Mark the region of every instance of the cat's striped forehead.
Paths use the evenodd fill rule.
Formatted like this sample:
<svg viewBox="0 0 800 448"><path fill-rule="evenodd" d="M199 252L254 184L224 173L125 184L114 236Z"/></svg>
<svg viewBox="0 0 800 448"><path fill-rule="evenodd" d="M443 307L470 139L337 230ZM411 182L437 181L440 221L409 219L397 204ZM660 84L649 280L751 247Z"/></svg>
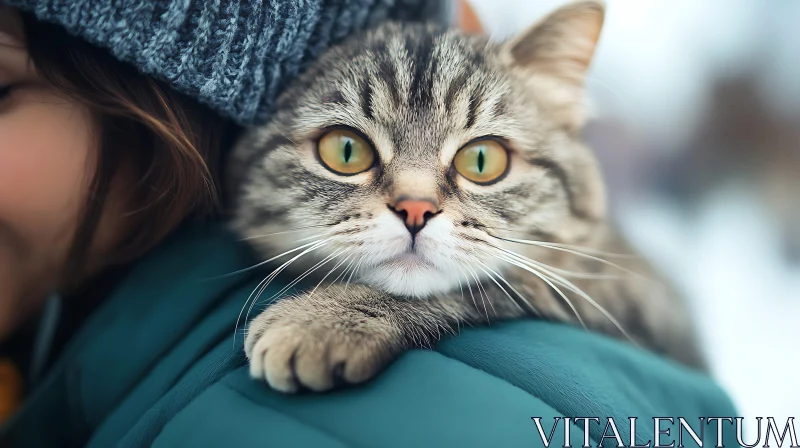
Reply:
<svg viewBox="0 0 800 448"><path fill-rule="evenodd" d="M364 132L375 140L376 148L386 162L401 153L421 163L429 163L431 157L444 160L453 156L440 151L456 151L452 146L476 137L511 132L515 122L505 113L511 99L510 88L503 72L497 69L499 59L494 45L481 38L466 38L449 31L409 26L385 26L327 56L312 75L316 82L294 99L302 106L302 124L312 129L337 124L351 126ZM447 139L458 140L449 145Z"/></svg>
<svg viewBox="0 0 800 448"><path fill-rule="evenodd" d="M370 106L369 97L376 94L385 95L392 101L391 108L402 110L424 110L442 112L452 112L452 108L458 100L471 98L475 102L491 98L491 94L500 95L504 92L499 74L490 67L494 48L482 39L470 39L452 32L438 31L433 27L419 33L414 27L399 28L403 33L388 27L378 30L367 38L363 47L349 47L355 54L350 63L360 66L358 70L361 98L367 100L363 105ZM462 123L467 128L474 123L475 115L461 117L466 121ZM347 58L339 61L347 64Z"/></svg>

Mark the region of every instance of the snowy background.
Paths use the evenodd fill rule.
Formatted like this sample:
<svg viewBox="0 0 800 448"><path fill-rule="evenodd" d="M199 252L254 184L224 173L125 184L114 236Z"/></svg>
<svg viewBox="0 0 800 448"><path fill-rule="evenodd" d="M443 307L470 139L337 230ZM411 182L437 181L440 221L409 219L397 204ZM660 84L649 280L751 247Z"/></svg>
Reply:
<svg viewBox="0 0 800 448"><path fill-rule="evenodd" d="M595 118L587 129L587 138L598 153L609 179L614 216L635 244L680 286L693 305L716 379L730 392L742 416L795 417L800 406L800 243L800 184L800 0L609 0L605 26L587 85ZM501 39L526 27L564 0L470 0L489 34Z"/></svg>

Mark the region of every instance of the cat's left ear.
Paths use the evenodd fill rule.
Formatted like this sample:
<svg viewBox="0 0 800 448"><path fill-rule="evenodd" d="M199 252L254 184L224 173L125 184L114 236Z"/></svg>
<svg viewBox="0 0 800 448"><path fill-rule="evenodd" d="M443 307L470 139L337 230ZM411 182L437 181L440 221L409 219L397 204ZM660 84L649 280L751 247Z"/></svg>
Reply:
<svg viewBox="0 0 800 448"><path fill-rule="evenodd" d="M538 73L554 76L573 83L582 83L593 56L603 23L605 10L604 4L598 1L581 1L568 4L553 12L517 36L506 44L506 48L515 65L529 69Z"/></svg>
<svg viewBox="0 0 800 448"><path fill-rule="evenodd" d="M605 10L604 3L594 0L572 2L556 10L508 42L503 45L507 60L513 68L522 70L542 87L546 87L552 94L548 99L553 107L573 107L581 100L584 81L598 41L604 20ZM570 110L561 110L569 114ZM571 110L573 114L579 111Z"/></svg>

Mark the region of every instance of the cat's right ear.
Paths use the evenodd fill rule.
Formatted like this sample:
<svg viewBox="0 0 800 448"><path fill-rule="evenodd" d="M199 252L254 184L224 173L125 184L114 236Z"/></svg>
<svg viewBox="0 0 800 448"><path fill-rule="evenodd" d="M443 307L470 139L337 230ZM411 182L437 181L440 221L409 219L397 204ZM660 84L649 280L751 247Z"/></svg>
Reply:
<svg viewBox="0 0 800 448"><path fill-rule="evenodd" d="M541 87L543 82L552 93L548 99L552 106L568 115L563 118L573 121L580 121L574 105L581 102L584 81L598 41L604 20L605 10L604 3L596 0L584 0L568 4L556 10L505 44L504 51L506 59L513 68L521 70Z"/></svg>

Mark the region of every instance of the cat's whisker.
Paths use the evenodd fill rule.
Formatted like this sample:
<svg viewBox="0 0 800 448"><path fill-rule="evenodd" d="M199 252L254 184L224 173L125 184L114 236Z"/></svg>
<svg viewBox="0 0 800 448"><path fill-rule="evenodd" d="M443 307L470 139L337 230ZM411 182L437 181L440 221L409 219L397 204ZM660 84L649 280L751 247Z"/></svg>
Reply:
<svg viewBox="0 0 800 448"><path fill-rule="evenodd" d="M350 260L343 270L340 272L332 282L333 283L338 283L340 279L344 277L352 266L356 261L355 259L351 260L350 259L352 255L349 255L346 260Z"/></svg>
<svg viewBox="0 0 800 448"><path fill-rule="evenodd" d="M314 235L307 237L296 240L296 242L300 242L315 238L317 238L325 235Z"/></svg>
<svg viewBox="0 0 800 448"><path fill-rule="evenodd" d="M620 253L604 251L589 247L539 240L530 240L513 237L502 237L486 232L491 237L517 243L524 244L542 246L552 246L553 249L558 248L568 249L578 251L583 254L608 257L612 258L629 259L639 259L639 255L628 253ZM521 233L530 234L530 230L521 229L517 230L496 227L480 226L486 229L507 231Z"/></svg>
<svg viewBox="0 0 800 448"><path fill-rule="evenodd" d="M252 309L259 299L261 294L276 277L292 262L304 254L300 254L299 256L291 260L284 265L274 271L268 276L263 285L258 288L258 292L253 299L248 310L247 316L245 317L245 321L249 320L249 315ZM266 303L270 303L284 292L295 285L309 274L309 271L314 272L310 268L301 278L297 279L283 288L277 293L270 297ZM315 267L321 266L322 262L318 262Z"/></svg>
<svg viewBox="0 0 800 448"><path fill-rule="evenodd" d="M558 246L546 242L530 240L525 240L513 238L506 238L489 235L496 239L509 242L536 246L565 252L585 258L593 260L620 270L628 274L647 281L651 280L641 274L637 273L617 264L599 257L595 256L576 250Z"/></svg>
<svg viewBox="0 0 800 448"><path fill-rule="evenodd" d="M493 248L504 251L508 253L512 253L516 256L535 267L543 267L565 276L581 279L600 280L618 280L622 278L612 274L582 273L558 268L536 260L530 258L518 253L494 245L488 244Z"/></svg>
<svg viewBox="0 0 800 448"><path fill-rule="evenodd" d="M528 235L532 232L530 231L532 230L523 228L515 229L504 227L487 226L482 224L476 226L481 229L487 229L504 231L511 232L520 233L524 233Z"/></svg>
<svg viewBox="0 0 800 448"><path fill-rule="evenodd" d="M557 286L545 275L528 266L527 266L520 262L504 256L497 257L498 258L522 269L534 274L535 275L551 287L564 301L570 308L578 321L585 330L587 328L580 314L574 305L558 286Z"/></svg>
<svg viewBox="0 0 800 448"><path fill-rule="evenodd" d="M284 252L267 260L245 269L228 274L227 275L232 275L252 269L256 268L277 259L289 254L303 249L309 246L313 246L315 244L327 242L329 240L320 240L305 244L293 249ZM234 331L234 346L235 344L235 335L244 310L252 298L254 293L261 288L262 284L271 280L275 271L259 282L255 289L251 292L246 301L243 305L237 318Z"/></svg>
<svg viewBox="0 0 800 448"><path fill-rule="evenodd" d="M280 254L258 263L252 266L218 276L209 278L206 280L211 280L225 278L249 271L255 269L271 262L280 258L284 256L298 251L322 241L328 241L331 239L327 239L323 240L318 240L307 243L292 249L286 251Z"/></svg>
<svg viewBox="0 0 800 448"><path fill-rule="evenodd" d="M363 257L359 259L355 257L343 271L333 282L338 282L340 278L344 278L349 271L350 273L345 284L345 292L353 278L353 276L360 268L364 261Z"/></svg>
<svg viewBox="0 0 800 448"><path fill-rule="evenodd" d="M544 263L533 260L530 260L535 264L552 270L564 276L578 279L593 280L619 280L623 278L619 276L611 274L585 273L561 269Z"/></svg>
<svg viewBox="0 0 800 448"><path fill-rule="evenodd" d="M490 299L488 299L488 293L487 295L483 286L478 277L470 265L465 265L465 267L473 277L476 283L483 306L486 316L488 322L490 321L489 316L488 310L486 305L487 299L495 315L497 314Z"/></svg>
<svg viewBox="0 0 800 448"><path fill-rule="evenodd" d="M555 285L553 283L546 275L538 272L535 268L528 266L531 269L527 269L521 261L518 261L506 256L505 254L501 254L498 258L511 264L533 273L535 275L551 287L565 302L569 306L576 318L584 329L588 329L579 312L570 299L564 294L562 290Z"/></svg>
<svg viewBox="0 0 800 448"><path fill-rule="evenodd" d="M571 250L577 252L576 255L590 255L605 256L613 258L634 259L639 258L633 254L618 253L603 251L589 247L566 244L547 241L535 240L531 240L509 237L499 237L494 235L490 235L493 237L516 243L540 246L549 248Z"/></svg>
<svg viewBox="0 0 800 448"><path fill-rule="evenodd" d="M471 288L469 278L463 269L463 263L458 263L457 261L456 265L464 277L465 278L467 287L474 306L476 310L478 310L478 306Z"/></svg>
<svg viewBox="0 0 800 448"><path fill-rule="evenodd" d="M560 276L545 269L542 269L544 274L549 275L553 281L568 289L582 297L605 316L633 345L638 346L639 345L612 314L597 302L581 289L568 280Z"/></svg>
<svg viewBox="0 0 800 448"><path fill-rule="evenodd" d="M348 255L347 257L340 261L331 268L328 273L324 276L322 278L313 289L309 292L308 297L312 297L314 293L321 285L333 272L350 259L351 255ZM345 249L338 253L339 256L345 254L349 250ZM337 255L331 254L335 256L332 259Z"/></svg>
<svg viewBox="0 0 800 448"><path fill-rule="evenodd" d="M249 315L259 296L274 279L285 269L295 261L304 255L323 246L331 240L329 239L308 243L312 245L300 253L284 263L277 268L258 284L254 290L248 297L240 312L235 325L234 334L235 334L242 316L245 306L246 308L249 301L250 305L245 318L245 322L249 319ZM308 245L300 246L305 247ZM256 293L255 297L252 296Z"/></svg>
<svg viewBox="0 0 800 448"><path fill-rule="evenodd" d="M317 270L340 255L346 250L340 249L328 255L294 279L280 290L267 299L267 303L270 303L277 298Z"/></svg>
<svg viewBox="0 0 800 448"><path fill-rule="evenodd" d="M296 146L297 144L296 142L279 129L276 129L276 133L277 132L288 141L292 143L292 144Z"/></svg>
<svg viewBox="0 0 800 448"><path fill-rule="evenodd" d="M611 252L603 251L587 247L553 242L541 242L547 246L551 246L554 248L558 248L569 249L579 251L585 254L591 255L625 259L638 259L639 257L634 254L630 254Z"/></svg>
<svg viewBox="0 0 800 448"><path fill-rule="evenodd" d="M484 267L478 266L484 273L488 277L494 282L497 286L509 299L521 312L525 313L525 311L517 302L495 278L493 275L488 272Z"/></svg>
<svg viewBox="0 0 800 448"><path fill-rule="evenodd" d="M508 282L501 274L490 267L484 263L480 260L476 258L476 261L482 265L483 267L496 276L508 286L518 297L522 299L523 303L528 306L533 313L539 316L542 316L541 312L529 301L525 299L525 296L521 293ZM517 301L509 296L514 303L524 312L517 302ZM494 255L484 252L488 255L494 257Z"/></svg>
<svg viewBox="0 0 800 448"><path fill-rule="evenodd" d="M457 279L460 292L461 296L461 301L464 302L464 297L463 288L461 280L461 278L457 276L456 279ZM454 335L456 335L460 334L460 323L461 323L460 319L456 319L456 325L457 327L455 331ZM458 263L458 261L455 262Z"/></svg>
<svg viewBox="0 0 800 448"><path fill-rule="evenodd" d="M256 239L264 238L272 236L283 235L292 233L301 232L309 229L318 228L322 228L331 227L331 225L325 224L315 225L305 226L289 230L282 231L263 234L257 235L253 235L245 237L239 239L239 241L248 241Z"/></svg>
<svg viewBox="0 0 800 448"><path fill-rule="evenodd" d="M294 261L300 256L298 256L289 260L279 267L274 270L265 278L261 281L251 293L240 312L240 314L237 318L237 329L239 320L244 309L248 302L250 303L245 319L245 323L249 320L249 316L254 306L263 292L276 277ZM316 250L316 247L311 248ZM300 254L301 257L304 254Z"/></svg>
<svg viewBox="0 0 800 448"><path fill-rule="evenodd" d="M527 271L532 273L555 288L550 281L558 284L579 295L599 311L628 339L636 345L636 342L622 326L614 316L581 289L568 280L545 268L540 267L537 269L528 265L525 263L514 258L516 254L512 253L501 254L499 258L517 266ZM549 281L544 278L549 276Z"/></svg>
<svg viewBox="0 0 800 448"><path fill-rule="evenodd" d="M461 296L462 301L464 301L464 294L462 282L460 277L457 277L457 279ZM458 260L454 263L458 264Z"/></svg>
<svg viewBox="0 0 800 448"><path fill-rule="evenodd" d="M352 270L345 285L345 291L346 291L352 279L354 274L358 271L363 263L364 259L363 257L361 260L360 260L354 265Z"/></svg>
<svg viewBox="0 0 800 448"><path fill-rule="evenodd" d="M276 277L294 261L299 258L303 256L303 255L319 248L326 244L329 240L319 240L300 247L304 247L309 245L313 245L301 253L289 260L279 267L271 272L268 277L270 282ZM258 293L253 301L257 300L260 295L263 291L268 285L268 283L258 288Z"/></svg>

